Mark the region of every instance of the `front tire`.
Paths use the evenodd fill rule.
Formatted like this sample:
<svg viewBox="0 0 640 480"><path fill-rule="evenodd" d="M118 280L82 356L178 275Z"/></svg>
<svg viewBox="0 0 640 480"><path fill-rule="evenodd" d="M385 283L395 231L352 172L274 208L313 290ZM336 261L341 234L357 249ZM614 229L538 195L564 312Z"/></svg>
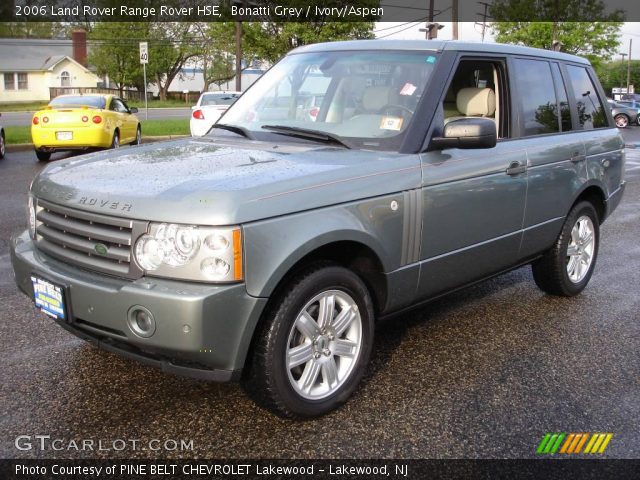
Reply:
<svg viewBox="0 0 640 480"><path fill-rule="evenodd" d="M51 152L44 151L36 149L35 152L38 161L42 162L46 162L50 160L51 154Z"/></svg>
<svg viewBox="0 0 640 480"><path fill-rule="evenodd" d="M629 117L623 114L619 114L614 117L614 119L615 123L618 128L627 128L629 124Z"/></svg>
<svg viewBox="0 0 640 480"><path fill-rule="evenodd" d="M138 125L136 133L136 137L134 141L130 144L133 146L136 146L141 144L141 127Z"/></svg>
<svg viewBox="0 0 640 480"><path fill-rule="evenodd" d="M4 158L6 150L6 146L5 139L4 131L1 131L0 134L0 159Z"/></svg>
<svg viewBox="0 0 640 480"><path fill-rule="evenodd" d="M349 398L360 382L370 356L374 334L374 314L372 301L368 289L358 276L346 268L321 262L303 270L283 290L283 294L270 309L254 344L253 355L244 383L248 392L258 403L286 418L307 418L323 415L337 408Z"/></svg>
<svg viewBox="0 0 640 480"><path fill-rule="evenodd" d="M533 277L537 285L544 291L552 295L565 296L574 296L580 293L587 285L593 272L596 262L599 244L599 225L598 216L592 204L586 201L582 201L575 205L568 214L560 234L554 245L543 257L532 264Z"/></svg>

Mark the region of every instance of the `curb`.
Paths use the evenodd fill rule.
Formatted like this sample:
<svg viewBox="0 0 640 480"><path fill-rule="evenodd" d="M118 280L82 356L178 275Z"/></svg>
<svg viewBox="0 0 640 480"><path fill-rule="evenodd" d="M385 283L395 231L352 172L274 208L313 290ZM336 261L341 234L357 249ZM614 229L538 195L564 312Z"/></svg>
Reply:
<svg viewBox="0 0 640 480"><path fill-rule="evenodd" d="M142 143L152 143L161 141L177 139L189 137L189 135L170 135L164 136L142 137ZM23 143L21 144L6 144L6 152L15 152L33 150L33 144L29 143Z"/></svg>

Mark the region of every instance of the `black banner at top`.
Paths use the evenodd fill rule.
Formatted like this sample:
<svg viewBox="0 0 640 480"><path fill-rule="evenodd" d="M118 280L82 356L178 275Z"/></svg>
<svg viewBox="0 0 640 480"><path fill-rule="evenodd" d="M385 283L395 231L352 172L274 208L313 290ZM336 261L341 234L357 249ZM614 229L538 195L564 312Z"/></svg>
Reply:
<svg viewBox="0 0 640 480"><path fill-rule="evenodd" d="M485 21L568 21L583 22L606 21L640 21L640 1L634 0L456 0L434 0L432 11L429 0L2 0L0 7L0 22L9 22L196 22L241 21L299 22L330 21L341 22L356 21L417 22L431 20L438 22L459 21L464 22Z"/></svg>

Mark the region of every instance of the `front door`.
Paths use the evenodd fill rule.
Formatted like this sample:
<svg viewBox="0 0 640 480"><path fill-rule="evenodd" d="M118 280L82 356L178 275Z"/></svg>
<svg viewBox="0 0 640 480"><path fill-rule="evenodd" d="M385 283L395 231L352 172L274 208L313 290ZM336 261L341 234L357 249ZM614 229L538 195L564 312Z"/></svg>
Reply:
<svg viewBox="0 0 640 480"><path fill-rule="evenodd" d="M511 108L507 89L506 60L502 59L470 59L460 60L442 105L443 123L462 117L477 116L494 119L499 139L497 146L490 149L448 149L422 154L423 189L423 222L418 298L425 299L504 270L517 262L522 235L522 227L527 189L527 153L518 140L511 140Z"/></svg>

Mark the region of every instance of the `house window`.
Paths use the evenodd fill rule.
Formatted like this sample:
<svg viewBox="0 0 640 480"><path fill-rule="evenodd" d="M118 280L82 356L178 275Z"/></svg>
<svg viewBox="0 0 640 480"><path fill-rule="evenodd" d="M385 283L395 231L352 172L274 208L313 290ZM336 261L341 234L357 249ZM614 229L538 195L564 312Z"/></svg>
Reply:
<svg viewBox="0 0 640 480"><path fill-rule="evenodd" d="M4 89L7 90L15 90L15 75L12 73L5 73L4 76Z"/></svg>
<svg viewBox="0 0 640 480"><path fill-rule="evenodd" d="M71 80L70 75L68 71L63 71L60 75L61 83L61 87L70 87L71 85Z"/></svg>
<svg viewBox="0 0 640 480"><path fill-rule="evenodd" d="M28 88L28 74L26 73L18 73L17 76L18 89L21 90L27 90Z"/></svg>
<svg viewBox="0 0 640 480"><path fill-rule="evenodd" d="M4 90L16 90L16 85L19 90L28 90L28 73L4 73Z"/></svg>

